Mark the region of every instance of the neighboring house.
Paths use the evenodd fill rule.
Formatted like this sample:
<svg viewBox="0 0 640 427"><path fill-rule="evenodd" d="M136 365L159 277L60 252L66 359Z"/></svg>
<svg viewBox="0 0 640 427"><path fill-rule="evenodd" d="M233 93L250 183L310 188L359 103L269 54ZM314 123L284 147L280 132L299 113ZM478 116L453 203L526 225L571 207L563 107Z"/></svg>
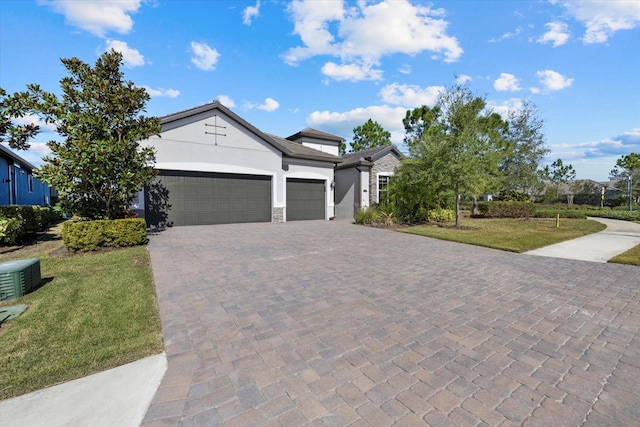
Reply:
<svg viewBox="0 0 640 427"><path fill-rule="evenodd" d="M620 190L615 187L615 182L597 182L586 178L581 180L576 180L566 183L562 183L557 186L558 194L569 204L579 204L600 205L604 189L604 204L608 204L620 194ZM550 187L555 188L552 184L548 184Z"/></svg>
<svg viewBox="0 0 640 427"><path fill-rule="evenodd" d="M400 164L403 154L393 145L385 145L370 149L344 155L341 163L336 166L335 176L336 180L335 209L337 218L353 218L359 209L371 206L387 200L387 189L391 178Z"/></svg>
<svg viewBox="0 0 640 427"><path fill-rule="evenodd" d="M329 219L334 216L334 168L341 160L337 153L343 138L312 129L306 129L287 138L283 138L264 133L216 101L211 103L161 118L162 130L160 136L143 141L141 145L155 147L158 178L147 190L146 195L138 200L138 208L142 210L141 200L145 200L143 214L151 226L163 222L175 225L199 225L253 222L280 222L310 219ZM170 209L157 209L159 199L166 199Z"/></svg>
<svg viewBox="0 0 640 427"><path fill-rule="evenodd" d="M41 181L33 175L34 166L4 146L0 144L0 205L31 205L48 206L50 203L51 191L49 185Z"/></svg>

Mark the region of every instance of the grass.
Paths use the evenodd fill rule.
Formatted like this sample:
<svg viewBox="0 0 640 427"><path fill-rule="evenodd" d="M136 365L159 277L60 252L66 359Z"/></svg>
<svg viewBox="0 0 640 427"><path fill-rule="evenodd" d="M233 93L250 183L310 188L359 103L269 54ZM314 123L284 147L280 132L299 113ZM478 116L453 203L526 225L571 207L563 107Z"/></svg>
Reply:
<svg viewBox="0 0 640 427"><path fill-rule="evenodd" d="M640 245L638 245L633 248L615 257L607 262L615 263L633 265L640 266Z"/></svg>
<svg viewBox="0 0 640 427"><path fill-rule="evenodd" d="M600 223L584 219L560 219L560 228L556 228L555 219L481 219L461 218L461 229L456 229L453 224L439 225L423 225L400 229L403 232L463 243L520 253L579 237L603 230L607 227Z"/></svg>
<svg viewBox="0 0 640 427"><path fill-rule="evenodd" d="M29 308L19 317L1 326L0 333L0 400L15 396L118 366L162 351L162 340L153 279L148 252L144 246L79 255L69 254L63 246L59 236L54 233L45 242L0 255L0 262L33 257L40 258L44 286L20 299L5 302L1 305L29 304Z"/></svg>

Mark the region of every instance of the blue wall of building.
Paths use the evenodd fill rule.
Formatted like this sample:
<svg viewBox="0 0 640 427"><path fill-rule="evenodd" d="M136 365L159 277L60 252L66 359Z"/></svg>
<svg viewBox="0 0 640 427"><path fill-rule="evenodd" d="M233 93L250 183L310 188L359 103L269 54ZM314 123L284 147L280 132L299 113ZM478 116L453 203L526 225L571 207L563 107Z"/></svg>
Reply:
<svg viewBox="0 0 640 427"><path fill-rule="evenodd" d="M0 156L0 205L6 205L10 204L19 205L35 205L46 206L50 204L50 189L49 185L34 177L31 170L22 165L19 167L11 166L16 163L11 159Z"/></svg>
<svg viewBox="0 0 640 427"><path fill-rule="evenodd" d="M0 205L5 205L9 204L9 187L10 183L8 182L9 178L9 164L6 158L0 157Z"/></svg>

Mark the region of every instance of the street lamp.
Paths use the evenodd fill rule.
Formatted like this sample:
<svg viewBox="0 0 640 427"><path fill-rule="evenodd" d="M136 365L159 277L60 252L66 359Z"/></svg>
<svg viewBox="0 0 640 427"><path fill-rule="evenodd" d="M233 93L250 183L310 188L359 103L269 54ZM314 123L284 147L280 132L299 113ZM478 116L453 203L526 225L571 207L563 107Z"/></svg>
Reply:
<svg viewBox="0 0 640 427"><path fill-rule="evenodd" d="M631 211L633 210L632 205L633 200L632 193L632 175L633 174L629 173L628 178L628 183L629 203L629 211Z"/></svg>

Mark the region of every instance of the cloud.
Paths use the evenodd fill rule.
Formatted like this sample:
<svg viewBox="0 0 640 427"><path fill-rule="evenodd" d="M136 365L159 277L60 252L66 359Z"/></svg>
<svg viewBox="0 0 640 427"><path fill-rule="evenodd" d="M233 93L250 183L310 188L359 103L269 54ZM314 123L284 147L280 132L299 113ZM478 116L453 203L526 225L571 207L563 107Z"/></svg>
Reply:
<svg viewBox="0 0 640 427"><path fill-rule="evenodd" d="M12 123L19 126L33 124L39 126L41 132L50 132L54 133L58 130L54 123L48 123L43 120L39 117L35 115L28 114L21 117L11 118Z"/></svg>
<svg viewBox="0 0 640 427"><path fill-rule="evenodd" d="M429 6L414 6L406 0L384 0L373 4L366 2L358 2L357 6L345 9L343 1L296 0L289 4L287 11L294 24L294 31L301 39L302 45L291 48L282 57L288 65L296 65L302 61L315 56L326 55L340 59L340 65L329 61L324 68L327 76L333 78L343 78L346 73L352 76L351 81L358 77L362 80L378 79L382 72L375 69L383 56L401 53L412 56L425 51L433 52L436 58L442 59L446 62L453 62L459 59L463 52L456 38L447 34L448 22L443 19L444 13L443 9L433 9ZM362 70L373 70L375 74L367 73Z"/></svg>
<svg viewBox="0 0 640 427"><path fill-rule="evenodd" d="M235 107L236 104L235 103L229 96L225 95L218 95L217 99L220 103L226 107L231 108Z"/></svg>
<svg viewBox="0 0 640 427"><path fill-rule="evenodd" d="M412 69L411 65L407 64L403 64L398 70L401 74L407 74L407 75L411 73Z"/></svg>
<svg viewBox="0 0 640 427"><path fill-rule="evenodd" d="M251 102L247 102L243 105L245 109L257 109L262 110L268 112L272 112L278 109L280 105L277 101L267 96L263 104L257 105Z"/></svg>
<svg viewBox="0 0 640 427"><path fill-rule="evenodd" d="M125 0L113 1L91 0L78 1L58 0L39 0L38 3L50 7L55 12L64 15L67 24L80 28L99 37L104 37L108 31L113 31L123 34L129 33L133 26L133 21L130 15L136 13L141 6L142 0Z"/></svg>
<svg viewBox="0 0 640 427"><path fill-rule="evenodd" d="M193 54L191 61L196 67L202 70L209 71L215 70L216 65L220 55L217 50L211 48L205 43L200 43L192 41L190 45L190 50Z"/></svg>
<svg viewBox="0 0 640 427"><path fill-rule="evenodd" d="M243 11L243 23L246 25L251 25L252 21L253 18L259 16L260 2L260 0L258 0L255 6L250 6L246 7Z"/></svg>
<svg viewBox="0 0 640 427"><path fill-rule="evenodd" d="M518 27L512 32L508 32L504 34L497 39L490 39L489 41L490 43L494 43L507 39L514 37L522 33L524 29L522 27Z"/></svg>
<svg viewBox="0 0 640 427"><path fill-rule="evenodd" d="M348 80L349 81L378 80L382 80L382 70L372 68L374 64L354 64L356 63L340 65L332 62L327 62L322 68L321 70L324 75L338 81Z"/></svg>
<svg viewBox="0 0 640 427"><path fill-rule="evenodd" d="M145 60L143 55L136 49L129 47L126 42L121 41L117 40L106 40L105 51L108 51L112 49L119 52L123 55L123 59L124 65L131 68L141 66L145 64Z"/></svg>
<svg viewBox="0 0 640 427"><path fill-rule="evenodd" d="M555 71L551 70L544 70L536 72L536 76L540 79L540 83L549 91L555 91L567 88L571 86L574 80L573 78L569 78Z"/></svg>
<svg viewBox="0 0 640 427"><path fill-rule="evenodd" d="M29 141L30 147L28 150L14 150L10 148L9 149L22 158L31 164L36 167L41 167L44 163L42 158L51 154L51 150L50 149L45 142L35 142Z"/></svg>
<svg viewBox="0 0 640 427"><path fill-rule="evenodd" d="M508 117L510 113L518 111L522 108L523 104L523 100L519 98L513 98L499 102L494 101L490 100L487 101L487 108L493 112L498 114L504 118Z"/></svg>
<svg viewBox="0 0 640 427"><path fill-rule="evenodd" d="M456 78L456 83L463 85L473 80L471 76L463 74L460 74L455 76Z"/></svg>
<svg viewBox="0 0 640 427"><path fill-rule="evenodd" d="M567 24L562 22L556 22L558 21L545 24L548 29L548 31L537 39L536 42L542 44L551 42L553 43L552 47L557 47L563 45L567 42L570 37Z"/></svg>
<svg viewBox="0 0 640 427"><path fill-rule="evenodd" d="M604 138L598 141L590 141L574 144L564 144L550 145L549 148L553 151L553 156L568 160L610 158L610 167L614 168L616 159L623 155L626 155L633 152L640 152L640 127L630 131L621 133L612 137Z"/></svg>
<svg viewBox="0 0 640 427"><path fill-rule="evenodd" d="M494 88L498 91L518 91L522 89L519 85L519 79L512 74L506 73L501 73L499 78L494 81Z"/></svg>
<svg viewBox="0 0 640 427"><path fill-rule="evenodd" d="M424 105L433 105L439 95L445 88L441 86L433 86L422 88L417 85L409 85L396 83L392 83L382 88L379 93L380 98L386 103L403 106L409 108L415 108Z"/></svg>
<svg viewBox="0 0 640 427"><path fill-rule="evenodd" d="M307 124L312 127L322 129L328 132L343 136L347 139L351 139L353 135L353 128L363 124L369 119L376 121L386 130L391 133L391 141L400 147L403 143L405 131L402 122L405 116L407 109L403 107L392 107L385 105L380 106L371 106L359 108L344 112L316 111L312 112L306 119Z"/></svg>
<svg viewBox="0 0 640 427"><path fill-rule="evenodd" d="M640 2L628 0L595 0L591 1L575 0L562 0L561 3L572 17L584 24L586 28L585 33L582 39L585 44L600 43L604 43L618 31L623 30L630 30L640 26Z"/></svg>
<svg viewBox="0 0 640 427"><path fill-rule="evenodd" d="M167 89L161 88L154 89L147 86L143 86L147 92L152 98L155 97L163 97L174 98L179 97L180 93L178 90L170 89L172 88Z"/></svg>

